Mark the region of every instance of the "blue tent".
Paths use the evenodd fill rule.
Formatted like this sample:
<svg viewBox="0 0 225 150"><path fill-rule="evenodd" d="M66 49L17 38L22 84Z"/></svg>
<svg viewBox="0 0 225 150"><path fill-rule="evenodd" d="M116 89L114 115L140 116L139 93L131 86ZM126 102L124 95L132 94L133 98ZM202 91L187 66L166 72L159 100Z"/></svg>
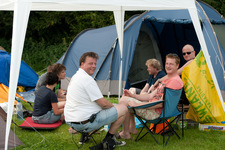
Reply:
<svg viewBox="0 0 225 150"><path fill-rule="evenodd" d="M125 22L124 29L123 62L122 75L122 83L124 87L128 78L132 85L133 84L146 80L148 75L145 64L146 60L150 58L158 58L164 65L165 59L165 55L169 53L177 53L181 59L181 64L182 66L185 62L183 58L181 49L185 44L189 44L193 45L197 53L198 53L201 48L188 12L188 10L152 10L139 15L134 16ZM96 80L101 90L104 95L118 95L118 91L120 60L120 52L117 37L116 26L113 25L97 29L87 29L75 37L67 51L62 58L62 63L67 67L66 74L68 79L62 84L65 89L69 80L78 69L79 67L79 58L84 52L91 51L98 53L100 57L98 61L96 72L93 76ZM204 36L217 80L223 96L225 95L224 69L225 47L225 24L225 20L216 10L202 2L196 0L196 7L197 7ZM213 34L215 30L217 35Z"/></svg>
<svg viewBox="0 0 225 150"><path fill-rule="evenodd" d="M38 81L38 76L33 69L29 67L25 62L21 61L21 66L19 75L18 86L31 87L35 87L36 85L37 79ZM7 52L3 50L0 50L0 83L2 83L7 86L9 86L9 79L10 69L11 55Z"/></svg>

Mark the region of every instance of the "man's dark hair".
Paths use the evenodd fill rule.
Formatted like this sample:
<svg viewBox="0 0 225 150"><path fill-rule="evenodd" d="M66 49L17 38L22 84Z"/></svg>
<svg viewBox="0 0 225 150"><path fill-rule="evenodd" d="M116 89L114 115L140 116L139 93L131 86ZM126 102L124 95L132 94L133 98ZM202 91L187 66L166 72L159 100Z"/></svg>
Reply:
<svg viewBox="0 0 225 150"><path fill-rule="evenodd" d="M61 71L66 70L66 68L63 64L57 63L53 65L52 72L57 73L55 74L59 75Z"/></svg>
<svg viewBox="0 0 225 150"><path fill-rule="evenodd" d="M48 72L47 75L46 80L45 81L47 85L53 85L58 82L58 77L56 73L52 72Z"/></svg>
<svg viewBox="0 0 225 150"><path fill-rule="evenodd" d="M99 57L97 53L93 52L87 52L83 54L80 58L79 64L81 67L81 63L86 61L86 57L91 57L97 59L99 59Z"/></svg>

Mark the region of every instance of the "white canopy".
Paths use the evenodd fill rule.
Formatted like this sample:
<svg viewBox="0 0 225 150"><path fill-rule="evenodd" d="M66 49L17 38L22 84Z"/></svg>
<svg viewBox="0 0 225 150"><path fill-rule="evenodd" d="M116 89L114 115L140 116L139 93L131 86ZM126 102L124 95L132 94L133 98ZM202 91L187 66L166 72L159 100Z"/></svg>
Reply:
<svg viewBox="0 0 225 150"><path fill-rule="evenodd" d="M192 19L193 23L195 29L202 49L206 59L207 63L221 100L222 100L222 96L220 92L219 88L212 66L201 28L196 7L195 4L195 0L1 0L0 6L0 10L14 11L13 26L12 46L11 51L12 58L11 61L10 82L9 89L8 111L5 144L5 150L8 146L8 139L10 126L12 117L13 107L13 103L15 96L18 79L21 58L23 50L24 42L27 26L30 11L113 11L116 24L117 31L120 45L121 58L120 79L119 89L121 89L122 65L123 37L124 13L125 11L146 10L158 10L181 9L188 9L190 15ZM121 91L119 90L119 96Z"/></svg>
<svg viewBox="0 0 225 150"><path fill-rule="evenodd" d="M121 10L122 7L124 11L129 10L152 10L173 9L180 9L195 8L195 1L193 0L159 0L161 1L155 0L93 0L42 0L1 0L0 9L3 10L14 10L15 4L16 3L32 3L32 7L29 9L34 10L36 10L41 11L39 10L52 11L90 11L94 10L103 11L110 11Z"/></svg>

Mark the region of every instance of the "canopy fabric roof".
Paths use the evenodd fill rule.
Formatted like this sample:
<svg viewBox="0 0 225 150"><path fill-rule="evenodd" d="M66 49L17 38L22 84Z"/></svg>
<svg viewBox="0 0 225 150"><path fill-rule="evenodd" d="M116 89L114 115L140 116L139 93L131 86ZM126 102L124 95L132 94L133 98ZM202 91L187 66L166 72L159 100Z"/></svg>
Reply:
<svg viewBox="0 0 225 150"><path fill-rule="evenodd" d="M89 11L93 10L102 11L114 11L119 10L120 12L121 8L126 11L141 10L152 10L173 9L180 9L195 8L195 1L193 0L159 0L161 1L155 0L93 0L41 0L1 0L0 9L3 10L14 10L15 4L16 2L23 3L32 3L31 10L54 11Z"/></svg>
<svg viewBox="0 0 225 150"><path fill-rule="evenodd" d="M146 10L161 10L184 9L188 9L190 15L200 43L202 49L208 65L211 74L217 89L219 91L218 85L210 60L208 52L202 32L200 24L197 10L195 4L195 0L137 0L1 0L0 6L0 10L5 10L14 11L13 32L11 52L12 57L11 62L10 83L8 113L6 133L5 149L7 149L8 139L13 109L13 101L16 91L16 84L17 86L21 58L23 50L24 42L29 15L30 11L94 11L113 11L116 24L117 32L118 36L121 55L120 80L121 82L122 70L122 62L123 58L122 54L123 48L123 37L124 13L125 11ZM119 96L121 91L121 83L119 89ZM218 91L221 100L222 100L222 95Z"/></svg>

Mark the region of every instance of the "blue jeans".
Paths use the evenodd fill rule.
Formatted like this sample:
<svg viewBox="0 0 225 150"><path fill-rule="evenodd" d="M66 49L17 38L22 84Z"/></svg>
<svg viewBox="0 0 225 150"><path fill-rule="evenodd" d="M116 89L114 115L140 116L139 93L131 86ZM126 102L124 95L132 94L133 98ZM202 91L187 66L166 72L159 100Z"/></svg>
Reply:
<svg viewBox="0 0 225 150"><path fill-rule="evenodd" d="M51 124L56 122L60 120L61 116L62 115L55 115L52 109L51 111L49 111L45 114L41 116L32 116L32 119L34 123L43 124Z"/></svg>
<svg viewBox="0 0 225 150"><path fill-rule="evenodd" d="M75 124L71 122L67 122L67 124L77 131L84 132L88 133L92 131L100 128L105 125L108 125L116 121L118 116L117 111L118 110L114 107L110 107L112 108L101 110L101 111L97 113L95 120L91 123L92 122L89 122L85 124Z"/></svg>

